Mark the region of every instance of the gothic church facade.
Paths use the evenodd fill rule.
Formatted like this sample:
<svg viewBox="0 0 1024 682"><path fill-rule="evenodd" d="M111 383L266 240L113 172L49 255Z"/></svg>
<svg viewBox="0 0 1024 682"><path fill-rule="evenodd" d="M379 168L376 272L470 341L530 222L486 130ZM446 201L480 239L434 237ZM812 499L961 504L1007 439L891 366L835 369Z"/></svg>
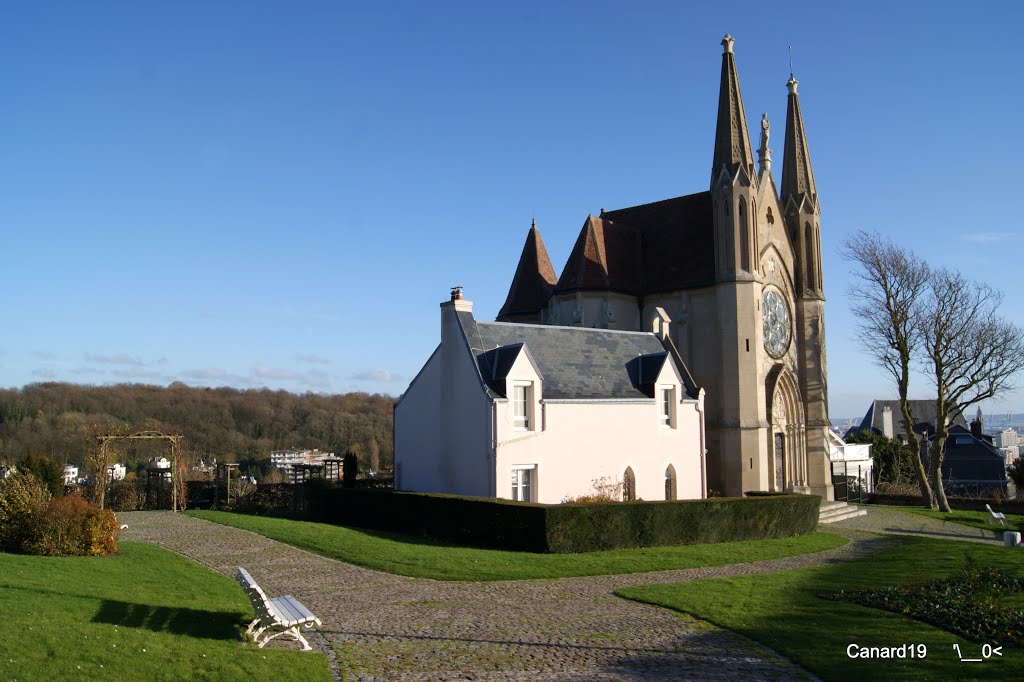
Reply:
<svg viewBox="0 0 1024 682"><path fill-rule="evenodd" d="M833 498L827 444L828 419L819 204L795 79L790 75L781 186L772 177L769 122L763 117L756 167L740 90L732 37L724 37L717 123L709 190L680 197L588 216L560 277L556 277L536 224L531 228L506 301L497 321L648 331L669 321L671 346L705 392L708 491L734 496L749 491L791 491Z"/></svg>

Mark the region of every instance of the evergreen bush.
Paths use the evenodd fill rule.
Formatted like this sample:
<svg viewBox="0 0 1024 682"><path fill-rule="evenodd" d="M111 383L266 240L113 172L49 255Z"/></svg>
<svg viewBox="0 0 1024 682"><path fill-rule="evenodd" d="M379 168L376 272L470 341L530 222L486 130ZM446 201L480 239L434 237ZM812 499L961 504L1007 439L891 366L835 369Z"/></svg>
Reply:
<svg viewBox="0 0 1024 682"><path fill-rule="evenodd" d="M817 524L820 499L816 496L794 495L657 502L622 502L546 505L474 497L337 488L320 490L309 499L309 513L314 520L337 524L426 536L466 545L539 552L571 553L635 547L697 544L786 537L814 532Z"/></svg>

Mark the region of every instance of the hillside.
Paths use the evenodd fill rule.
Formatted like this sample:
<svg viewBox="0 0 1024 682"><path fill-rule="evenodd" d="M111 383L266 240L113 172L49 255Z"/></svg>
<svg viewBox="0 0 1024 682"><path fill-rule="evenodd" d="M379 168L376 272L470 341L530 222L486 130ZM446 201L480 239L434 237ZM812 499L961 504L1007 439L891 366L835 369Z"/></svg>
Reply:
<svg viewBox="0 0 1024 682"><path fill-rule="evenodd" d="M341 454L352 449L366 458L374 447L379 450L381 466L391 466L393 446L392 441L393 397L360 393L336 395L295 394L284 391L195 388L178 383L165 387L136 384L90 386L62 383L38 383L19 389L0 389L0 462L16 463L30 453L44 454L58 461L81 465L89 452L96 448L94 434L110 430L154 430L184 434L186 451L191 459L215 457L222 462L268 459L272 450L287 448L317 448ZM126 444L117 454L130 465L143 461L160 449L160 443Z"/></svg>

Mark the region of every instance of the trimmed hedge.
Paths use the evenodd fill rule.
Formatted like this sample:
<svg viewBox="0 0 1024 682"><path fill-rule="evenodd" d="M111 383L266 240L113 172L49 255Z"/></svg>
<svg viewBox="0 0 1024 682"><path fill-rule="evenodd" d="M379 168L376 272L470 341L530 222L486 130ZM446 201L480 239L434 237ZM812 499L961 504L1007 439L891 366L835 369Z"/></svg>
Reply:
<svg viewBox="0 0 1024 682"><path fill-rule="evenodd" d="M545 505L475 497L371 490L323 489L309 500L309 513L314 520L342 525L428 536L465 545L550 553L572 553L636 547L697 544L789 537L813 532L818 522L819 497L802 495L653 502L621 502Z"/></svg>

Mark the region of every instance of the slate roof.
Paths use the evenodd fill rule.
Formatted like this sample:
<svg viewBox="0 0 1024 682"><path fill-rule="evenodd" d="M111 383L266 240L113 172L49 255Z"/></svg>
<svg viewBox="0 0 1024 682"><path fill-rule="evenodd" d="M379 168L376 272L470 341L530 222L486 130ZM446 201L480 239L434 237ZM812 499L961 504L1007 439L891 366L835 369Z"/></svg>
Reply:
<svg viewBox="0 0 1024 682"><path fill-rule="evenodd" d="M642 384L643 380L652 381L651 372L662 367L668 356L660 338L651 333L497 322L477 322L471 313L459 312L458 317L484 381L491 392L501 397L500 386L516 356L525 348L542 375L544 398L549 399L647 399L653 398L653 386Z"/></svg>
<svg viewBox="0 0 1024 682"><path fill-rule="evenodd" d="M1005 486L1006 478L1004 457L1000 451L985 441L976 437L967 429L955 424L951 429L945 445L942 466L943 478L954 484L980 483Z"/></svg>
<svg viewBox="0 0 1024 682"><path fill-rule="evenodd" d="M498 314L498 321L510 316L537 313L545 306L557 282L551 262L539 231L534 221L529 232L506 300Z"/></svg>
<svg viewBox="0 0 1024 682"><path fill-rule="evenodd" d="M555 288L556 293L584 290L609 290L636 296L707 286L714 282L714 255L712 202L709 191L603 213L600 217L588 216Z"/></svg>
<svg viewBox="0 0 1024 682"><path fill-rule="evenodd" d="M856 431L871 430L879 434L883 433L882 413L886 405L892 409L893 417L893 436L904 435L903 421L899 400L874 400ZM935 430L936 416L934 400L910 400L911 411L914 419L914 431L920 434L924 433L933 434ZM957 413L952 424L967 427L967 422L961 413Z"/></svg>

